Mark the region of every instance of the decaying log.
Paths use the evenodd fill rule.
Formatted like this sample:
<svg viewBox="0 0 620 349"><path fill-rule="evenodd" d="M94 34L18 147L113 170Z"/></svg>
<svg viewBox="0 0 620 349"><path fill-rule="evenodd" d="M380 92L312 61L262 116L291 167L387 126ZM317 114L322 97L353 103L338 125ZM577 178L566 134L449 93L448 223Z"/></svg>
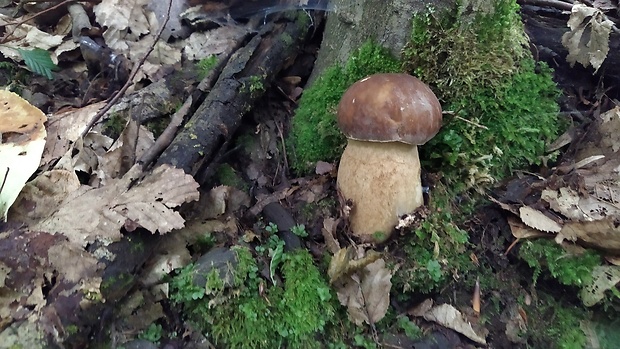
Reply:
<svg viewBox="0 0 620 349"><path fill-rule="evenodd" d="M289 20L281 21L265 26L245 47L235 53L204 101L172 143L159 158L158 165L169 164L183 169L188 173L195 175L214 158L218 151L234 134L241 122L242 117L251 109L253 105L263 94L265 90L277 74L296 53L308 29L295 21Z"/></svg>

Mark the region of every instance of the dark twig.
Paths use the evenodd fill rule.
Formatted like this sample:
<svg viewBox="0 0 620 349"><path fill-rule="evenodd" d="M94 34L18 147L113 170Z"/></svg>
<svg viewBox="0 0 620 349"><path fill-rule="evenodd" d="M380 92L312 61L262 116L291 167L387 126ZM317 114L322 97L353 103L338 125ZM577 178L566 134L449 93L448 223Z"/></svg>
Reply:
<svg viewBox="0 0 620 349"><path fill-rule="evenodd" d="M192 105L193 100L191 96L189 96L181 107L173 115L170 122L166 128L151 147L144 153L138 161L145 170L155 159L160 154L169 146L174 139L177 131L182 124L185 117L189 112Z"/></svg>
<svg viewBox="0 0 620 349"><path fill-rule="evenodd" d="M80 136L84 137L90 130L112 106L115 105L131 85L133 80L140 68L154 49L155 46L159 40L170 18L170 13L173 0L169 0L166 16L161 26L148 50L145 54L134 66L125 84L88 123Z"/></svg>

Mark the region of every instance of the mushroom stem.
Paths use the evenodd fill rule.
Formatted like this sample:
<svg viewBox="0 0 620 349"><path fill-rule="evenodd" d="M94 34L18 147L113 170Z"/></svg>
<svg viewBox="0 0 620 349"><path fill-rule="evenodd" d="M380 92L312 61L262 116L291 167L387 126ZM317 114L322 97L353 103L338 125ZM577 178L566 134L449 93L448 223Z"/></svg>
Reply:
<svg viewBox="0 0 620 349"><path fill-rule="evenodd" d="M417 146L398 142L368 142L349 139L341 159L338 171L337 184L343 196L353 201L353 208L350 218L351 230L364 241L373 242L381 242L388 238L396 226L401 215L410 213L423 204L420 170L420 165Z"/></svg>

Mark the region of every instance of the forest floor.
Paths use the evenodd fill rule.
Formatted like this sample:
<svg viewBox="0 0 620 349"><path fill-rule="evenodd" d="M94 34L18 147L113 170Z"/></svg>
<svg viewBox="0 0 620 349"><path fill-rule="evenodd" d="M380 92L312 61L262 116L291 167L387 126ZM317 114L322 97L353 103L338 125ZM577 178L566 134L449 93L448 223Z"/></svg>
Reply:
<svg viewBox="0 0 620 349"><path fill-rule="evenodd" d="M617 308L615 283L620 282L612 255L620 250L617 221L620 190L617 178L620 118L615 99L609 96L590 75L577 79L573 70L557 70L555 80L562 82L563 113L579 116L579 123L571 127L556 159L541 167L519 169L514 176L487 189L474 209L454 224L468 235L467 249L460 252L469 265L464 273L455 269L440 288L425 293L394 287L404 260L410 258L406 247L415 228L398 230L392 238L377 247L358 243L346 230L346 206L336 188L337 162L318 162L312 175L298 176L289 165L293 151L285 141L320 45L321 28L315 28L291 61L267 85L249 78L248 91L259 93L237 128L191 176L173 167L145 174L133 166L153 145L167 125L170 114L182 110L183 99L169 101L169 113L149 121L147 128L121 112L108 112L84 138L80 135L89 121L122 86L130 69L127 62L117 64L115 51L98 41L66 42L67 49L50 43L59 33L40 33L46 38L31 44L63 56L54 72L41 57L23 56L39 63L29 67L44 76L31 73L5 59L0 72L0 81L48 115L46 148L35 176L15 203L0 230L0 343L0 347L21 348L32 339L19 330L27 319L52 341L86 331L71 347L174 348L267 347L259 338L295 346L295 337L307 348L314 338L331 348L357 347L364 348L616 348L619 322L607 318ZM208 54L222 54L240 32L228 37L221 32L209 38L198 38L183 54L196 55L192 61L184 60L172 45L156 47L157 60L143 62L139 71L144 87L175 70L191 71L181 90L192 88L215 66ZM135 249L116 251L125 258L136 256L123 284L120 274L108 275L114 260L101 252L113 241L143 239L148 241ZM567 266L555 262L594 253L572 242L557 250L561 240L585 242L605 264L603 269L580 269L583 258ZM134 64L151 43L135 37L126 56ZM64 316L63 309L89 309L84 304L104 301L93 318L76 314ZM253 257L244 282L232 267L248 267L233 246L241 247ZM148 109L137 84L127 94L126 104ZM432 199L444 190L439 184L426 195L426 211L441 211ZM252 331L236 333L241 314L255 320ZM281 303L295 303L306 312L294 320L280 320L294 312ZM604 307L586 308L582 303L604 299ZM310 265L295 266L305 253L312 257ZM547 240L542 249L529 244L538 237ZM466 195L453 198L455 207L469 199ZM51 10L38 24L55 21ZM103 22L107 9L100 7L97 16ZM589 81L589 85L577 86L566 81ZM425 172L425 178L441 178L441 174ZM298 274L302 276L296 285L286 284ZM306 292L308 287L319 296L286 292ZM432 274L432 265L416 272ZM201 277L202 285L183 276ZM337 284L339 272L349 283ZM36 30L29 26L18 38ZM569 217L559 226L556 217Z"/></svg>

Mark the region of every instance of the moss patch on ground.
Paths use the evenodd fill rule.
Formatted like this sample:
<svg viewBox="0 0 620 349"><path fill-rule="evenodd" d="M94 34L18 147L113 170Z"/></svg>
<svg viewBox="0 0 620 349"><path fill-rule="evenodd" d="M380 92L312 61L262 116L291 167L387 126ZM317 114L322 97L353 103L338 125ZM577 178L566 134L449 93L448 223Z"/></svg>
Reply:
<svg viewBox="0 0 620 349"><path fill-rule="evenodd" d="M171 283L171 299L177 304L182 305L189 319L197 325L203 333L207 334L219 345L231 348L277 348L285 346L289 348L315 348L321 346L315 335L322 332L335 315L335 299L328 284L314 264L311 255L305 250L283 254L281 262L282 283L268 284L259 275L259 266L249 250L238 246L234 248L238 262L233 272L232 282L228 283L219 278L217 270L213 270L206 278L206 286L195 285L192 265L181 270Z"/></svg>

